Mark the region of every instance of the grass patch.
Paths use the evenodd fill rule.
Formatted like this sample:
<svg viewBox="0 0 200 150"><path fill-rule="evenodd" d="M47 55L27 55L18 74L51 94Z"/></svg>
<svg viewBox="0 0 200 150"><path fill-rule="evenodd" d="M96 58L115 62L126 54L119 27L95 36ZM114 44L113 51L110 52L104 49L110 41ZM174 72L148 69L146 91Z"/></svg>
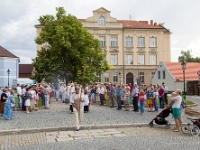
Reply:
<svg viewBox="0 0 200 150"><path fill-rule="evenodd" d="M186 100L183 101L187 104L185 105L191 105L195 104L193 101L189 100L186 99Z"/></svg>

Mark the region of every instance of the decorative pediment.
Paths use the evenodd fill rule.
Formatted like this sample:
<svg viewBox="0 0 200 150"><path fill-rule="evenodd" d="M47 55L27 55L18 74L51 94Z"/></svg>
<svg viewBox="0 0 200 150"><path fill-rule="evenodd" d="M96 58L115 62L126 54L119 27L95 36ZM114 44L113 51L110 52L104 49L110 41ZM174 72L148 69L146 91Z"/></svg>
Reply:
<svg viewBox="0 0 200 150"><path fill-rule="evenodd" d="M125 48L125 52L128 53L133 53L133 48L132 47L128 48L129 47Z"/></svg>
<svg viewBox="0 0 200 150"><path fill-rule="evenodd" d="M137 54L138 53L142 54L146 53L145 48L138 48Z"/></svg>
<svg viewBox="0 0 200 150"><path fill-rule="evenodd" d="M157 48L150 48L149 53L153 54L157 54L158 50L157 52Z"/></svg>
<svg viewBox="0 0 200 150"><path fill-rule="evenodd" d="M110 11L109 11L103 7L100 8L93 11L94 12L109 12L110 14Z"/></svg>
<svg viewBox="0 0 200 150"><path fill-rule="evenodd" d="M113 53L111 52L115 53L120 51L119 50L118 47L110 47L110 48L109 52Z"/></svg>

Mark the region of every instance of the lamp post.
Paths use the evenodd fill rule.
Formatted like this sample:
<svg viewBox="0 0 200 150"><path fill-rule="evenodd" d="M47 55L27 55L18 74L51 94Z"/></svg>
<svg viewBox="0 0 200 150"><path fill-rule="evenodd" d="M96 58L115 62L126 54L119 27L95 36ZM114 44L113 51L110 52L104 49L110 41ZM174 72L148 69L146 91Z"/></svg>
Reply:
<svg viewBox="0 0 200 150"><path fill-rule="evenodd" d="M141 63L138 63L138 86L139 88L141 83L140 80L140 71L139 64Z"/></svg>
<svg viewBox="0 0 200 150"><path fill-rule="evenodd" d="M121 86L121 73L119 71L118 75L119 73L120 84Z"/></svg>
<svg viewBox="0 0 200 150"><path fill-rule="evenodd" d="M7 72L8 76L8 87L9 85L9 78L10 70L8 68Z"/></svg>
<svg viewBox="0 0 200 150"><path fill-rule="evenodd" d="M87 66L82 66L84 70L83 71L82 86L84 86L84 81L86 69L89 67Z"/></svg>
<svg viewBox="0 0 200 150"><path fill-rule="evenodd" d="M186 63L185 59L184 59L181 64L182 70L183 70L183 74L184 84L183 82L184 86L183 84L184 88L184 101L186 99L186 95L185 84L185 73L186 67Z"/></svg>

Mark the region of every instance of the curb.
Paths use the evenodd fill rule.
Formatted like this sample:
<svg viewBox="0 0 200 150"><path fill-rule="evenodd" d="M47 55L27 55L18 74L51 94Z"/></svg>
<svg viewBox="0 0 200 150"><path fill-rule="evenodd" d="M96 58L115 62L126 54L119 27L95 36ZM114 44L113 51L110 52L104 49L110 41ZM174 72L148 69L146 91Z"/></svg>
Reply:
<svg viewBox="0 0 200 150"><path fill-rule="evenodd" d="M186 107L194 107L199 105L196 103L190 105L186 105Z"/></svg>
<svg viewBox="0 0 200 150"><path fill-rule="evenodd" d="M64 131L72 131L76 129L73 127L48 127L46 128L38 128L24 129L20 129L6 130L0 131L0 136L5 135L10 135L27 134L43 132L47 132ZM137 123L135 124L120 124L104 125L97 125L93 126L95 125L89 126L89 125L83 126L82 125L81 130L88 130L101 129L116 128L120 128L137 127L145 127L149 126L148 123Z"/></svg>

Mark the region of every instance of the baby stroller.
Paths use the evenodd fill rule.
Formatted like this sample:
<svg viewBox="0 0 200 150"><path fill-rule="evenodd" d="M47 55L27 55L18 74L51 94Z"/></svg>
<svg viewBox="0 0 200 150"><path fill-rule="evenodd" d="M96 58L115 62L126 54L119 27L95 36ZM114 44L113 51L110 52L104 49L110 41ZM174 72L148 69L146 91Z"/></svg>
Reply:
<svg viewBox="0 0 200 150"><path fill-rule="evenodd" d="M159 113L161 114L159 114L154 118L153 119L149 124L150 127L153 127L153 122L155 121L156 124L161 125L166 125L166 128L170 128L170 122L165 119L165 118L169 116L170 113L172 113L172 107L170 106L166 108L161 112Z"/></svg>

